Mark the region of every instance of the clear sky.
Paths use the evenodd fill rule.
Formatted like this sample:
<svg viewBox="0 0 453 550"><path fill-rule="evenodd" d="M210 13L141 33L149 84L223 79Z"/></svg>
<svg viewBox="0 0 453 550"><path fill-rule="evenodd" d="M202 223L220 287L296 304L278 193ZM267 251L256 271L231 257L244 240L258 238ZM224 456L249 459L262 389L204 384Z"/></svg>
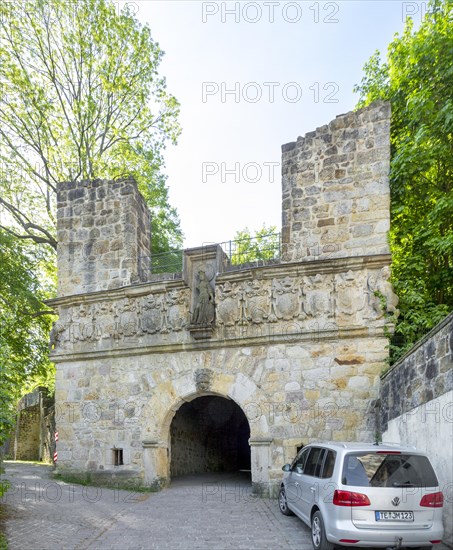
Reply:
<svg viewBox="0 0 453 550"><path fill-rule="evenodd" d="M281 227L281 146L354 108L358 100L352 87L361 80L363 65L376 49L385 51L394 34L402 30L406 16L411 13L416 24L426 8L426 2L404 2L393 0L281 1L206 2L193 0L136 0L130 3L140 21L149 23L154 38L166 53L161 66L161 74L166 75L168 90L182 103L180 120L183 131L177 146L169 146L165 154L171 205L177 208L185 238L184 246L189 247L232 239L236 231L247 226L252 230L259 229L263 224Z"/></svg>

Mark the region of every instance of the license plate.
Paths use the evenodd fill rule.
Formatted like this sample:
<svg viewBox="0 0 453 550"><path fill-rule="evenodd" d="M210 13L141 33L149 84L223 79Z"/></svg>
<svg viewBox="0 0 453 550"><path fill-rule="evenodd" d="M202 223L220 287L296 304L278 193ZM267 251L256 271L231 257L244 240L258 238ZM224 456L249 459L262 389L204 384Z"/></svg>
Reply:
<svg viewBox="0 0 453 550"><path fill-rule="evenodd" d="M375 511L375 517L376 521L398 521L409 522L414 521L413 511Z"/></svg>

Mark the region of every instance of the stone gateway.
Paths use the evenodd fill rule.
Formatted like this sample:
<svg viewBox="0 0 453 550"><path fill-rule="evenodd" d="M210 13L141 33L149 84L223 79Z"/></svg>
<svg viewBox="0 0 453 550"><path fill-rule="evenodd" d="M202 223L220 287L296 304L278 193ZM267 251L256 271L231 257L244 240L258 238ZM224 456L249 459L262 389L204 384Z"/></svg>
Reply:
<svg viewBox="0 0 453 550"><path fill-rule="evenodd" d="M159 487L168 483L172 476L203 472L250 470L254 487L266 492L281 475L281 466L293 458L298 447L314 440L373 440L375 436L375 407L379 392L379 377L388 356L386 335L398 303L388 281L390 258L387 237L389 214L390 107L382 102L341 116L283 148L282 175L282 235L280 256L272 261L236 266L219 244L185 250L180 273L156 273L150 255L150 216L134 180L62 182L58 189L58 297L50 302L60 316L52 332L52 357L57 366L56 406L58 470L104 482Z"/></svg>

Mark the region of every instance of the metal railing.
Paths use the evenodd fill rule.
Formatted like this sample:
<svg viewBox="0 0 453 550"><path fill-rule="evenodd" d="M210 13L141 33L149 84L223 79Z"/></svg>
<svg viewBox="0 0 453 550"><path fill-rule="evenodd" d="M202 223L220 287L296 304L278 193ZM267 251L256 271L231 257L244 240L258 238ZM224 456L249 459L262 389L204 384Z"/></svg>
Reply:
<svg viewBox="0 0 453 550"><path fill-rule="evenodd" d="M240 266L263 265L270 263L278 263L281 258L281 251L282 249L280 233L270 233L256 237L249 237L217 243L222 249L228 259L230 266L240 268ZM184 250L180 249L140 257L140 271L142 280L148 280L154 275L182 273L183 265ZM211 247L216 245L211 243L205 246Z"/></svg>
<svg viewBox="0 0 453 550"><path fill-rule="evenodd" d="M232 265L239 266L239 265L277 261L281 258L281 233L270 233L256 237L247 237L235 240L227 241L219 244L224 252L228 257Z"/></svg>

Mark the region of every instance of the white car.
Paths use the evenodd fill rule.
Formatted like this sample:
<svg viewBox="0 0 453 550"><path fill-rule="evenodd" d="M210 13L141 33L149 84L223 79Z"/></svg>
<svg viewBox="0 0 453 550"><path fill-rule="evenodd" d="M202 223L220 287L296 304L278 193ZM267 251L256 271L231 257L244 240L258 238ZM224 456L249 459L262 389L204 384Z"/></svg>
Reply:
<svg viewBox="0 0 453 550"><path fill-rule="evenodd" d="M284 474L279 493L279 508L284 515L295 514L311 528L314 550L332 550L334 546L381 547L426 547L441 543L443 535L442 515L443 497L436 475L427 456L413 448L383 443L378 445L359 443L326 442L310 444L302 448L292 463L283 467Z"/></svg>

